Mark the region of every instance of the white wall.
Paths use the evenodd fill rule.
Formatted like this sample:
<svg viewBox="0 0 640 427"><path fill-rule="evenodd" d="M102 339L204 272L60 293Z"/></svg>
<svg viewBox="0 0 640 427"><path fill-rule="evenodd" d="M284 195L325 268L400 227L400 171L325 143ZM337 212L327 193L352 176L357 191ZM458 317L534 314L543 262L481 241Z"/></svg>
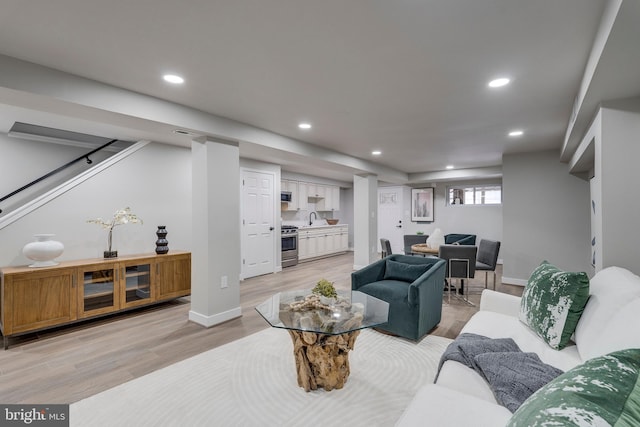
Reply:
<svg viewBox="0 0 640 427"><path fill-rule="evenodd" d="M501 250L503 261L503 283L525 284L532 271L541 261L546 260L565 270L590 272L590 243L589 182L568 174L568 165L560 163L556 150L532 153L508 154L503 156L503 236Z"/></svg>
<svg viewBox="0 0 640 427"><path fill-rule="evenodd" d="M5 134L0 134L0 198L12 192L90 151L90 149L71 146L33 141L11 137ZM3 211L1 215L5 215L12 210L45 191L92 167L83 160L78 162L61 172L0 203L0 207ZM114 153L103 150L90 156L95 165Z"/></svg>
<svg viewBox="0 0 640 427"><path fill-rule="evenodd" d="M85 223L87 219L99 217L110 218L115 210L129 206L143 221L143 225L124 225L114 228L113 247L121 255L154 252L157 226L167 225L169 249L191 250L192 235L191 206L191 153L189 149L152 143L103 172L65 193L28 215L0 230L0 266L29 264L28 259L22 255L22 247L33 239L33 235L39 233L53 233L65 246L65 251L57 260L67 260L91 258L101 258L106 247L107 233L97 225ZM34 156L32 161L48 163L47 154ZM19 169L13 172L19 176Z"/></svg>
<svg viewBox="0 0 640 427"><path fill-rule="evenodd" d="M65 245L65 252L57 260L68 260L101 257L106 245L106 231L94 224L87 224L86 220L98 217L109 218L116 209L128 206L143 219L143 225L126 225L116 227L114 231L114 250L118 250L120 255L153 252L155 247L157 225L166 225L170 249L191 250L192 241L191 192L191 149L161 144L151 143L135 154L87 181L22 219L0 231L0 266L23 265L31 262L21 253L23 245L34 240L32 235L40 233L54 233L57 239ZM41 142L21 140L0 135L0 164L2 172L0 187L6 193L84 153L85 149ZM276 195L280 190L280 166L248 159L240 159L240 167L276 173ZM277 244L275 263L280 266L280 240L276 238ZM280 217L277 204L276 218ZM25 162L24 167L17 167Z"/></svg>
<svg viewBox="0 0 640 427"><path fill-rule="evenodd" d="M354 245L354 193L353 188L341 188L340 195L340 212L334 213L334 217L339 217L341 222L349 225L348 232L348 240L349 248L353 249Z"/></svg>
<svg viewBox="0 0 640 427"><path fill-rule="evenodd" d="M405 197L405 216L403 223L406 234L414 234L419 231L429 236L437 228L441 229L444 234L456 233L473 234L477 236L476 244L481 238L502 241L502 224L503 220L502 205L489 205L481 206L461 205L451 206L447 205L447 188L455 182L441 182L436 184L429 184L420 187L430 187L435 185L434 200L434 222L411 222L411 207L410 191L409 197ZM500 184L500 180L483 180L479 181L468 180L464 181L456 181L455 184L468 185Z"/></svg>

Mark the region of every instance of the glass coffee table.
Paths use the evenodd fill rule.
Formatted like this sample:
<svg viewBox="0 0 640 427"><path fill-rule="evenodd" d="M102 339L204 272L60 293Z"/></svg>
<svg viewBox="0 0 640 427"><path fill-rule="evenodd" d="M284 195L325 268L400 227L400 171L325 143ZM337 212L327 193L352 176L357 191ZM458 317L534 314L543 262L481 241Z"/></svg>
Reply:
<svg viewBox="0 0 640 427"><path fill-rule="evenodd" d="M329 299L312 294L311 290L297 290L278 293L256 307L259 314L273 327L286 329L292 338L298 385L308 391L322 387L328 391L342 388L350 374L348 354L353 348L360 330L386 323L388 318L388 303L355 290L349 294L339 294L336 299Z"/></svg>

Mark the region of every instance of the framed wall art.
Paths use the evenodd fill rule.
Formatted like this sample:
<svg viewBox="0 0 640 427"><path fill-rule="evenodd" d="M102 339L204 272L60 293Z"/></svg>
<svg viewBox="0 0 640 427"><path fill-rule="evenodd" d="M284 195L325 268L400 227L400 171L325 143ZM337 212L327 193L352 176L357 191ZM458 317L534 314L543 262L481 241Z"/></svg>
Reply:
<svg viewBox="0 0 640 427"><path fill-rule="evenodd" d="M412 216L411 220L415 222L434 222L434 188L430 187L428 188L415 188L411 190L411 208Z"/></svg>

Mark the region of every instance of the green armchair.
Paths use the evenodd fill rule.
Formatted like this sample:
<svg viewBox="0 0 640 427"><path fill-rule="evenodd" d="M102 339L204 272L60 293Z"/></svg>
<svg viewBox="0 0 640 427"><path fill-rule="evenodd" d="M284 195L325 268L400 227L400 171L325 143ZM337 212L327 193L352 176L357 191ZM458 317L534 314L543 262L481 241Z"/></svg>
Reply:
<svg viewBox="0 0 640 427"><path fill-rule="evenodd" d="M445 261L435 257L419 257L394 254L352 273L351 277L352 289L368 294L389 303L389 309L388 322L377 328L389 333L417 341L436 326L440 322L442 313L442 302L445 279Z"/></svg>

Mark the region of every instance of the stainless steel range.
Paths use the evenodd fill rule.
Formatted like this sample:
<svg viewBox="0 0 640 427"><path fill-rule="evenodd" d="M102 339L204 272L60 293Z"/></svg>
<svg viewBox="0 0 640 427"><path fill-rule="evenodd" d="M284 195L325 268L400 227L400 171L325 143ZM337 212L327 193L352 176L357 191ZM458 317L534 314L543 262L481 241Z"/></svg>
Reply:
<svg viewBox="0 0 640 427"><path fill-rule="evenodd" d="M282 225L281 228L282 252L282 266L283 268L297 265L298 261L298 227L286 225Z"/></svg>

